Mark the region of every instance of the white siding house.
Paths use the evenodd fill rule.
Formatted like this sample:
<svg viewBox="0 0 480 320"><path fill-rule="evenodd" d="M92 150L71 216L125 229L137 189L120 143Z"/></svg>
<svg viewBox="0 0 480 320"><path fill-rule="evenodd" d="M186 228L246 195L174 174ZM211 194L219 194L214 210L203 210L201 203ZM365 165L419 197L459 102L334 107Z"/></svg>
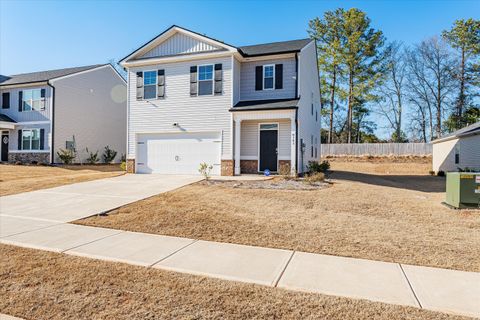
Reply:
<svg viewBox="0 0 480 320"><path fill-rule="evenodd" d="M480 122L471 125L436 140L432 141L433 146L432 157L432 170L437 173L440 171L447 172L462 170L468 168L480 171Z"/></svg>
<svg viewBox="0 0 480 320"><path fill-rule="evenodd" d="M173 26L121 60L120 64L128 71L128 119L127 134L128 138L127 171L142 173L171 173L196 174L200 163L205 162L213 166L213 174L231 175L245 173L256 173L268 170L278 172L284 166L294 174L303 172L308 161L319 159L320 155L319 86L315 42L307 39L240 47L235 47L178 26ZM299 148L299 139L309 143L305 148ZM312 115L311 107L313 102L315 111ZM312 154L308 148L315 148Z"/></svg>

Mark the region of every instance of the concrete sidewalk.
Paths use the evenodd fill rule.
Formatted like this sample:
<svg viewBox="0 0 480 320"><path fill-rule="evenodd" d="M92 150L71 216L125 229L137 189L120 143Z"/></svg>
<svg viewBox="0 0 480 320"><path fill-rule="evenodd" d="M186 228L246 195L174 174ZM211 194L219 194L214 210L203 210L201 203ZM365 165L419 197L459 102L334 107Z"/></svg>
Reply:
<svg viewBox="0 0 480 320"><path fill-rule="evenodd" d="M416 307L469 316L480 317L480 273L449 270L333 256L241 245L131 232L62 223L46 223L19 217L5 219L0 216L2 230L0 243L65 253L85 257L125 263L193 274L295 290L348 297ZM23 231L22 225L30 223L34 230Z"/></svg>

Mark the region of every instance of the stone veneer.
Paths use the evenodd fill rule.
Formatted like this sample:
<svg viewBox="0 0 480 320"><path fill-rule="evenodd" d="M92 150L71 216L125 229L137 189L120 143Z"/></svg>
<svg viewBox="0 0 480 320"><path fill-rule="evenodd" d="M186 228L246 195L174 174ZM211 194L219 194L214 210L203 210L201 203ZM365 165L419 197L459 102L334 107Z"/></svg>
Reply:
<svg viewBox="0 0 480 320"><path fill-rule="evenodd" d="M135 159L126 159L126 172L129 173L135 173Z"/></svg>
<svg viewBox="0 0 480 320"><path fill-rule="evenodd" d="M221 175L224 176L234 176L234 160L221 160Z"/></svg>
<svg viewBox="0 0 480 320"><path fill-rule="evenodd" d="M241 160L240 163L241 173L254 174L258 173L258 161L256 160Z"/></svg>
<svg viewBox="0 0 480 320"><path fill-rule="evenodd" d="M30 163L34 162L47 164L50 163L50 153L48 152L40 152L36 153L32 152L19 152L21 153L14 152L16 153L9 152L8 157L8 162L13 163L20 162L29 164Z"/></svg>

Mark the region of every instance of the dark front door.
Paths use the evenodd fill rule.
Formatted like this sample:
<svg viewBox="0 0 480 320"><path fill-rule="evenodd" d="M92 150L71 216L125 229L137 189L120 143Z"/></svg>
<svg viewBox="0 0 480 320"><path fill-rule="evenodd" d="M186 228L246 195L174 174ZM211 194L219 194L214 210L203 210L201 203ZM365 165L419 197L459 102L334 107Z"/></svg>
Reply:
<svg viewBox="0 0 480 320"><path fill-rule="evenodd" d="M278 130L260 130L260 163L259 170L262 171L268 169L271 171L277 171L277 162L278 134Z"/></svg>
<svg viewBox="0 0 480 320"><path fill-rule="evenodd" d="M1 138L1 161L8 161L8 151L9 141L9 137L8 133L2 133Z"/></svg>

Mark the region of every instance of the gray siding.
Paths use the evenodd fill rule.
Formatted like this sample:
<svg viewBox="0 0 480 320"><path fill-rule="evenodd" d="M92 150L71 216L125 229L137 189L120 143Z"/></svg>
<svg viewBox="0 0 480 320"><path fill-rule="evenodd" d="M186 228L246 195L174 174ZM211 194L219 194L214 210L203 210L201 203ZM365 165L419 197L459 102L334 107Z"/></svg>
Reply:
<svg viewBox="0 0 480 320"><path fill-rule="evenodd" d="M181 33L176 33L164 42L149 51L140 57L142 58L146 58L166 56L178 54L186 54L191 53L211 51L215 51L220 50L220 48L199 40L193 38Z"/></svg>
<svg viewBox="0 0 480 320"><path fill-rule="evenodd" d="M0 89L0 101L2 98L2 92L10 92L10 109L3 109L1 108L3 101L0 102L0 113L4 114L8 116L14 120L18 122L33 121L50 121L51 102L51 98L52 94L50 86L44 85L46 86L35 86L23 87L8 89ZM45 110L41 111L36 110L19 112L18 107L19 91L30 89L46 89L46 95Z"/></svg>
<svg viewBox="0 0 480 320"><path fill-rule="evenodd" d="M480 135L471 136L460 138L459 142L460 144L460 167L463 168L469 167L470 168L474 168L480 171Z"/></svg>
<svg viewBox="0 0 480 320"><path fill-rule="evenodd" d="M72 140L74 135L78 152L78 161L83 162L87 155L84 148L94 152L98 150L101 155L105 146L109 146L118 152L116 160L120 160L121 155L126 153L126 85L109 65L92 71L77 74L54 82L55 89L54 140L54 149L55 153L61 148L65 148L66 141ZM55 154L55 162L60 161Z"/></svg>
<svg viewBox="0 0 480 320"><path fill-rule="evenodd" d="M128 133L128 158L135 158L136 133L142 133L205 132L222 132L222 159L231 159L232 155L231 148L231 115L228 111L232 104L232 57L226 57L221 58L155 65L139 68L129 68L129 110ZM223 63L223 95L207 96L190 97L190 65ZM144 70L155 70L158 69L165 69L165 99L160 100L136 101L136 72ZM178 123L180 127L174 127L172 123Z"/></svg>
<svg viewBox="0 0 480 320"><path fill-rule="evenodd" d="M278 140L278 156L279 160L290 160L290 155L291 147L290 141L291 127L290 120L282 119L280 120L276 119L271 120L246 120L241 122L241 159L246 160L258 160L258 152L259 148L258 144L259 138L259 123L279 123Z"/></svg>
<svg viewBox="0 0 480 320"><path fill-rule="evenodd" d="M295 98L295 58L289 58L287 59L283 59L267 60L251 62L245 62L241 64L240 87L240 100L253 100L272 99ZM283 89L267 90L263 90L255 91L255 67L268 64L283 64Z"/></svg>
<svg viewBox="0 0 480 320"><path fill-rule="evenodd" d="M9 150L12 151L17 151L18 149L18 130L32 129L36 129L37 128L42 129L42 127L45 131L44 140L44 151L47 152L50 150L51 141L50 128L50 124L31 124L29 125L22 125L16 126L14 130L9 130ZM29 151L24 151L27 152Z"/></svg>
<svg viewBox="0 0 480 320"><path fill-rule="evenodd" d="M309 161L318 160L321 154L320 137L320 92L318 78L316 52L314 42L312 42L299 53L299 93L300 97L298 113L299 126L298 133L298 143L302 139L306 146L303 156L303 169L305 169ZM315 159L315 151L313 158L311 155L311 147L317 148L317 156ZM311 112L312 102L314 107L313 116ZM315 113L318 112L318 120L316 120ZM302 172L302 166L299 166L300 172ZM312 135L313 137L313 145L312 142ZM302 160L301 155L299 160Z"/></svg>

